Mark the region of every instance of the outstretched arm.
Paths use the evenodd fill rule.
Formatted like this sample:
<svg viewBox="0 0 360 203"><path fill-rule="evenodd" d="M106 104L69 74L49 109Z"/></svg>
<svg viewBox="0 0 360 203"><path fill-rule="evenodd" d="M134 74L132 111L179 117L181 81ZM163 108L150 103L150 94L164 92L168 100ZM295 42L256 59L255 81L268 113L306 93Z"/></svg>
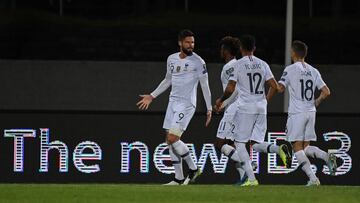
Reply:
<svg viewBox="0 0 360 203"><path fill-rule="evenodd" d="M149 94L154 98L156 98L157 97L165 91L171 86L171 76L167 74L164 80L162 80L162 81L155 90L151 93Z"/></svg>
<svg viewBox="0 0 360 203"><path fill-rule="evenodd" d="M140 95L140 96L142 99L136 104L140 110L147 110L149 106L153 100L155 98L165 91L166 90L171 86L171 76L168 72L165 77L165 78L152 93L145 95Z"/></svg>

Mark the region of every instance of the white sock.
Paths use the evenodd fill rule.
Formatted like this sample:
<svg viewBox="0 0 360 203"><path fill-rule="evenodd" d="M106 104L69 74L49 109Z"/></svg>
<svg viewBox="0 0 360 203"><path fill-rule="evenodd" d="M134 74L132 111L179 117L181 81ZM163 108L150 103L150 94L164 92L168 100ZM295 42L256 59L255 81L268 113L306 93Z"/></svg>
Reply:
<svg viewBox="0 0 360 203"><path fill-rule="evenodd" d="M306 156L314 158L318 158L323 160L327 163L329 160L329 158L328 153L327 153L324 151L315 146L309 146L311 145L307 146L304 150L304 151L306 155Z"/></svg>
<svg viewBox="0 0 360 203"><path fill-rule="evenodd" d="M221 151L222 153L231 159L236 162L240 162L240 159L238 153L235 148L227 144L226 144L222 146Z"/></svg>
<svg viewBox="0 0 360 203"><path fill-rule="evenodd" d="M311 181L315 181L317 178L316 176L311 169L311 165L309 160L305 154L306 153L302 150L295 152L295 155L299 163L299 167L300 165L303 171L304 171Z"/></svg>
<svg viewBox="0 0 360 203"><path fill-rule="evenodd" d="M236 145L236 149L238 152L239 157L243 168L248 177L248 180L252 181L256 179L250 163L250 158L247 150L246 149L245 143L240 143L236 142L235 145Z"/></svg>
<svg viewBox="0 0 360 203"><path fill-rule="evenodd" d="M236 149L233 147L227 144L226 144L222 146L221 151L221 152L235 162L235 166L237 171L238 171L240 178L241 179L242 179L245 173L244 169L242 168L242 164L240 162L240 158Z"/></svg>
<svg viewBox="0 0 360 203"><path fill-rule="evenodd" d="M238 171L240 178L241 180L245 174L245 172L243 168L242 167L241 163L239 162L235 162L235 166L237 171Z"/></svg>
<svg viewBox="0 0 360 203"><path fill-rule="evenodd" d="M268 153L274 153L279 154L280 148L279 146L269 143L265 142L261 143L256 143L252 145L253 149L257 152Z"/></svg>
<svg viewBox="0 0 360 203"><path fill-rule="evenodd" d="M189 149L185 143L180 140L178 140L178 141L172 144L173 149L175 153L179 155L184 159L188 166L191 170L197 170L197 167L194 162L190 155L190 153Z"/></svg>
<svg viewBox="0 0 360 203"><path fill-rule="evenodd" d="M173 148L170 144L169 146L169 152L172 162L173 167L174 165L175 173L175 179L179 180L183 180L184 178L184 176L182 164L182 160L180 156L174 153Z"/></svg>

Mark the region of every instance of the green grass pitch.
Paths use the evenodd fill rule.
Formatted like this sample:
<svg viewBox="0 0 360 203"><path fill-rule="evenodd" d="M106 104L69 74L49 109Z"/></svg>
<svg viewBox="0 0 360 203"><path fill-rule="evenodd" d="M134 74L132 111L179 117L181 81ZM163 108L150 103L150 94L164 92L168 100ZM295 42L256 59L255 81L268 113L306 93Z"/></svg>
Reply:
<svg viewBox="0 0 360 203"><path fill-rule="evenodd" d="M133 184L0 184L0 203L13 202L95 202L123 202L140 203L155 202L172 203L177 202L181 203L192 202L200 202L209 203L213 202L220 203L238 202L251 203L255 202L262 203L293 203L297 202L302 203L306 202L317 203L339 203L343 202L350 203L360 202L360 186L326 186L314 187L274 185L263 185L256 187L245 188L229 185L200 185L178 186L168 186L144 184L143 185Z"/></svg>

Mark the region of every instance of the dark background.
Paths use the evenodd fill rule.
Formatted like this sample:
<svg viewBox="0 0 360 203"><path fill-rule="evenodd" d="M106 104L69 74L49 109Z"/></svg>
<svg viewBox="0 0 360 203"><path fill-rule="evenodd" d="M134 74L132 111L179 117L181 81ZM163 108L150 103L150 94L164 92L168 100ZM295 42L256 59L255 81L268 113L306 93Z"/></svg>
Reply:
<svg viewBox="0 0 360 203"><path fill-rule="evenodd" d="M98 111L138 111L136 104L139 99L139 94L151 93L165 76L166 68L165 62L121 62L87 61L54 61L2 60L0 64L0 91L5 99L0 99L0 109L9 110L75 110ZM319 112L334 113L360 113L360 101L359 86L357 82L360 71L360 65L317 65L323 78L331 90L332 94L318 109ZM222 94L222 86L220 80L220 73L223 64L217 63L208 63L209 82L213 101ZM164 112L167 106L169 90L154 100L148 111ZM283 112L283 94L274 97L268 106L268 112ZM205 112L206 108L201 91L199 89L197 112ZM271 68L276 79L280 78L284 66L272 64Z"/></svg>
<svg viewBox="0 0 360 203"><path fill-rule="evenodd" d="M279 79L284 67L286 0L272 1L255 1L234 0L212 1L198 0L188 1L188 11L184 0L1 0L0 8L0 130L16 128L50 128L50 140L60 139L68 145L70 156L75 146L83 140L97 141L103 150L103 159L100 163L101 172L94 174L84 174L77 171L69 159L69 173L62 174L57 171L56 151L50 154L51 163L49 173L39 173L39 138L25 140L25 173L12 173L13 139L0 136L0 182L151 182L164 183L173 177L161 174L150 164L150 174L138 174L136 154L132 154L131 174L120 174L120 141L142 141L148 144L151 153L164 139L161 127L168 96L168 91L155 100L148 113L139 112L135 106L139 94L152 92L165 75L165 61L168 55L178 51L177 34L180 29L189 28L195 32L196 46L195 50L207 63L213 102L221 94L220 73L223 62L219 56L218 40L227 35L239 36L243 34L253 34L257 40L256 55L268 62L276 78ZM293 38L305 41L309 46L308 62L318 68L332 92L331 97L318 108L317 131L319 138L319 146L325 150L336 147L340 143L324 142L321 135L330 131L343 131L353 139L350 154L353 160L353 168L345 176L333 177L320 174L320 180L325 184L340 184L359 185L359 158L358 145L360 101L358 78L360 67L358 60L360 41L360 0L294 0ZM184 136L184 140L197 146L213 142L220 116L215 114L210 129L203 129L205 106L199 91L197 113ZM266 175L266 156L261 156L259 181L265 184L305 184L306 177L300 170L286 175ZM283 96L279 95L269 105L268 131L283 131L286 119L283 109ZM207 170L199 183L233 183L237 177L231 163L225 175L214 174ZM321 168L321 162L312 160L316 164ZM59 2L63 2L63 10L60 10Z"/></svg>
<svg viewBox="0 0 360 203"><path fill-rule="evenodd" d="M177 32L184 28L191 28L196 33L196 51L208 62L221 62L218 55L218 43L221 38L227 35L253 34L257 39L257 55L272 64L284 64L286 0L272 1L265 1L257 0L251 1L237 0L209 1L203 0L189 1L188 12L184 10L184 0L63 0L63 14L59 17L59 0L3 0L0 4L0 58L13 59L51 59L84 60L163 61L172 53L178 50L176 39ZM304 40L310 46L308 61L314 64L358 64L357 54L360 43L360 3L356 0L294 0L293 39Z"/></svg>

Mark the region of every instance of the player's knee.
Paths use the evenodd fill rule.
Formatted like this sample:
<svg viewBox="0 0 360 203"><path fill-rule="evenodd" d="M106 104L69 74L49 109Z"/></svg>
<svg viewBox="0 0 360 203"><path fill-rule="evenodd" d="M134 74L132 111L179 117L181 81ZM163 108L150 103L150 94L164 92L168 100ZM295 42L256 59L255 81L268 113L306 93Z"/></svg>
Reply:
<svg viewBox="0 0 360 203"><path fill-rule="evenodd" d="M235 146L235 142L233 140L227 139L226 138L226 143L231 146L235 148L237 148Z"/></svg>
<svg viewBox="0 0 360 203"><path fill-rule="evenodd" d="M250 147L256 151L259 152L259 150L262 150L258 148L260 147L256 144L260 144L259 143L253 140L250 140L249 143Z"/></svg>
<svg viewBox="0 0 360 203"><path fill-rule="evenodd" d="M253 140L249 140L251 141L249 142L251 146L255 144L258 144L258 142Z"/></svg>
<svg viewBox="0 0 360 203"><path fill-rule="evenodd" d="M304 141L303 144L303 149L307 148L310 144L310 141Z"/></svg>
<svg viewBox="0 0 360 203"><path fill-rule="evenodd" d="M179 136L169 133L166 138L167 145L168 144L172 144L178 141L180 138Z"/></svg>
<svg viewBox="0 0 360 203"><path fill-rule="evenodd" d="M296 152L304 149L303 144L303 142L297 141L292 143L293 151Z"/></svg>
<svg viewBox="0 0 360 203"><path fill-rule="evenodd" d="M181 137L184 131L184 130L177 128L173 128L169 130L168 133L169 134L176 135L174 136Z"/></svg>
<svg viewBox="0 0 360 203"><path fill-rule="evenodd" d="M217 138L214 144L216 149L220 151L221 151L222 146L226 144L226 140L224 139Z"/></svg>

